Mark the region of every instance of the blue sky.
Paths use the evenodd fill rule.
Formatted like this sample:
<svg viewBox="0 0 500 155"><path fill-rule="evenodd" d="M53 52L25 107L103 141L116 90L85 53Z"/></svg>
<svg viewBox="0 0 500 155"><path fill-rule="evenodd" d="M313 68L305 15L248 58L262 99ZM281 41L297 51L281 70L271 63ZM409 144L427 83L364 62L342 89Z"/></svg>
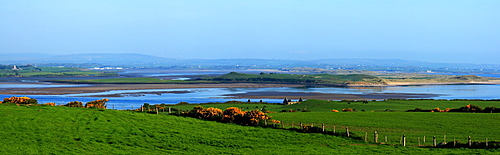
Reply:
<svg viewBox="0 0 500 155"><path fill-rule="evenodd" d="M73 0L69 1L37 0L1 0L0 5L0 53L32 52L54 54L93 53L139 53L164 57L185 59L196 58L216 59L221 58L307 59L344 58L358 58L422 60L436 62L455 62L500 64L500 18L500 1L492 0L446 1L424 0L412 0L320 1L295 1L291 0L213 1L181 0L177 1L101 0Z"/></svg>

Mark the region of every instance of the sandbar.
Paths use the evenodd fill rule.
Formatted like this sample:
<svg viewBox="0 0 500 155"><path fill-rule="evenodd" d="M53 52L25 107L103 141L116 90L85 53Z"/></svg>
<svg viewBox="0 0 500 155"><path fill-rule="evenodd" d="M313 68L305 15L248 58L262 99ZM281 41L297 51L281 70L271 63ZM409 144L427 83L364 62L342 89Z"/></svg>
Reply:
<svg viewBox="0 0 500 155"><path fill-rule="evenodd" d="M228 84L99 84L87 86L77 87L63 87L41 88L8 88L0 89L0 94L26 95L56 95L71 94L94 93L103 92L115 90L143 90L152 89L175 89L198 88L259 88L282 87L303 87L306 85L288 84L263 84L241 83L232 83Z"/></svg>
<svg viewBox="0 0 500 155"><path fill-rule="evenodd" d="M223 95L229 98L242 99L265 99L263 98L272 99L285 99L283 98L298 100L299 98L306 99L332 100L372 100L393 99L403 99L422 98L426 98L437 97L441 95L435 94L427 94L405 93L381 93L359 94L335 94L312 92L287 92L265 91L261 92L252 92L232 94Z"/></svg>

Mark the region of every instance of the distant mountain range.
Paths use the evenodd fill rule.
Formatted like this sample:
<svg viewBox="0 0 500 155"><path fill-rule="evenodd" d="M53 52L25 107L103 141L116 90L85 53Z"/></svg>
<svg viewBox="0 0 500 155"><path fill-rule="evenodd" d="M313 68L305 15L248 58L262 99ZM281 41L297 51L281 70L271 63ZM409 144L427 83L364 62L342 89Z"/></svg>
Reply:
<svg viewBox="0 0 500 155"><path fill-rule="evenodd" d="M445 63L435 63L422 61L393 59L334 59L302 60L261 59L174 59L134 53L101 53L79 54L57 55L51 55L36 53L20 53L16 54L8 53L6 54L0 54L0 64L9 65L31 64L42 66L61 66L96 67L115 67L138 68L156 68L179 69L276 69L302 67L319 68L333 70L364 70L375 71L398 72L426 72L430 71L435 72L479 72L496 73L500 72L500 65L486 64Z"/></svg>

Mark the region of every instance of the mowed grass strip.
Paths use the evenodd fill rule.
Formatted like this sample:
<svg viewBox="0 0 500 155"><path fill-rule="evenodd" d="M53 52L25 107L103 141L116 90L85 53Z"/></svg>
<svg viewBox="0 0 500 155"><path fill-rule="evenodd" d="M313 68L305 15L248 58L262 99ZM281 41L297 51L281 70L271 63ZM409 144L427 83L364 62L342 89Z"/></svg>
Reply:
<svg viewBox="0 0 500 155"><path fill-rule="evenodd" d="M432 149L412 147L405 147L374 145L350 139L321 134L298 133L293 131L267 128L241 126L168 115L158 115L125 111L88 109L64 107L34 106L35 107L0 105L0 154L7 154L410 154L430 154L459 153L463 154L478 153L484 154L495 153L496 150L468 149Z"/></svg>
<svg viewBox="0 0 500 155"><path fill-rule="evenodd" d="M412 138L413 143L417 143L417 137L421 137L423 142L423 136L427 137L427 144L430 144L432 136L437 136L442 142L445 134L447 137L447 141L453 141L453 137L462 142L466 141L468 136L473 137L474 141L483 141L487 138L493 141L500 141L500 131L498 128L500 113L441 113L419 112L340 112L336 113L332 112L296 112L294 113L274 113L270 114L274 119L282 121L290 127L292 121L297 127L300 121L305 125L309 125L314 124L318 126L324 123L329 132L335 127L338 132L345 132L345 128L347 127L358 136L364 137L366 131L370 134L370 142L373 138L372 137L374 131L379 132L382 142L383 136L387 135L392 137L392 143L399 143L400 139L398 137L405 135Z"/></svg>
<svg viewBox="0 0 500 155"><path fill-rule="evenodd" d="M431 110L437 108L444 109L449 108L453 108L457 109L466 105L471 104L476 105L482 108L489 107L500 107L500 101L486 101L452 100L395 100L373 101L368 101L366 104L361 101L356 102L354 101L334 101L318 100L310 99L312 100L307 100L298 104L286 105L279 107L274 107L268 110L274 111L291 110L302 110L306 109L312 112L331 112L332 108L341 111L343 109L350 108L355 109L358 111L374 112L391 111L403 112L407 110L412 110L416 108L425 109Z"/></svg>

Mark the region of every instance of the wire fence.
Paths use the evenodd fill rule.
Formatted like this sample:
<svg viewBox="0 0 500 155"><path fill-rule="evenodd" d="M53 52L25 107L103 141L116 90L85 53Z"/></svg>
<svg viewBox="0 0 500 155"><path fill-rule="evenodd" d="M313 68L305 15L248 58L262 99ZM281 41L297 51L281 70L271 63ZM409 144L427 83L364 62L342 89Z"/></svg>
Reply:
<svg viewBox="0 0 500 155"><path fill-rule="evenodd" d="M404 146L427 147L450 148L500 148L500 143L499 141L486 138L475 138L471 136L458 136L436 135L405 134L385 133L370 129L355 127L351 127L340 125L334 125L322 123L308 123L297 121L288 122L280 121L280 123L273 123L265 121L259 124L263 127L269 127L277 129L292 130L305 133L320 133L343 137L347 137L364 141L370 143L386 145L399 145ZM112 103L108 109L117 110L134 111L155 114L169 115L174 114L180 115L183 111L167 107L155 107L155 108L139 106L138 107L130 106L130 109L125 106L116 107Z"/></svg>

